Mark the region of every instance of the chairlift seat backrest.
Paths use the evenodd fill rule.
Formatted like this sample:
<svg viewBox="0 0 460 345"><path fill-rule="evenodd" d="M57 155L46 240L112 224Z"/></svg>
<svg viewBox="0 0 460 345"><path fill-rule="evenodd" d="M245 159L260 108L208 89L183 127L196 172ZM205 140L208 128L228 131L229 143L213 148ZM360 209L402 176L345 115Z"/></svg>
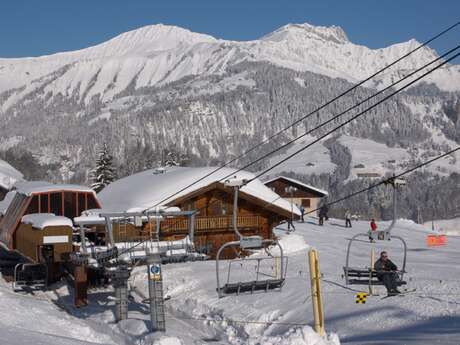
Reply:
<svg viewBox="0 0 460 345"><path fill-rule="evenodd" d="M263 240L261 236L245 236L240 239L240 247L243 249L258 249L262 248L262 240Z"/></svg>

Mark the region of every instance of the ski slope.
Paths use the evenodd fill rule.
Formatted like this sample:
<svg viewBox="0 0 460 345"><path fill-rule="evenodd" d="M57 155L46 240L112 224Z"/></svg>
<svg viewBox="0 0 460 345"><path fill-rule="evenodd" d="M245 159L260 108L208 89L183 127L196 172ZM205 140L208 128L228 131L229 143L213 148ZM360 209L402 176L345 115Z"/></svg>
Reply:
<svg viewBox="0 0 460 345"><path fill-rule="evenodd" d="M0 313L9 316L0 318L0 337L2 345L33 344L67 345L82 344L134 344L177 345L200 344L296 345L379 344L459 344L460 331L460 237L448 236L448 243L446 247L427 248L425 242L426 235L432 233L425 227L406 220L399 220L393 233L402 236L408 243L407 273L405 277L409 288L417 288L415 293L384 299L385 292L383 286L375 289L381 296L367 297L367 304L355 304L356 286L346 288L342 276L347 240L355 233L368 231L368 221L353 222L353 229L346 229L342 220L331 219L321 228L315 218L308 218L305 223L296 223L296 232L287 235L282 229L276 230L289 261L286 285L281 292L264 293L218 298L215 289L215 261L163 265L166 301L167 333L150 334L148 306L141 302L147 295L146 267L137 267L130 278L131 296L129 319L115 325L113 292L110 288L91 291L89 295L90 305L86 308L76 309L72 307L72 291L63 284L54 286L52 291L24 296L13 293L3 280L0 286ZM307 252L312 246L319 251L327 337L321 338L309 326L313 324L307 263ZM370 248L368 242L358 242L352 249L351 262L353 266L370 264ZM395 240L375 245L376 252L386 249L394 262L399 266L402 256L400 244ZM232 277L251 278L254 274L250 264L243 264L241 272L232 272ZM379 229L383 229L390 222L378 222Z"/></svg>

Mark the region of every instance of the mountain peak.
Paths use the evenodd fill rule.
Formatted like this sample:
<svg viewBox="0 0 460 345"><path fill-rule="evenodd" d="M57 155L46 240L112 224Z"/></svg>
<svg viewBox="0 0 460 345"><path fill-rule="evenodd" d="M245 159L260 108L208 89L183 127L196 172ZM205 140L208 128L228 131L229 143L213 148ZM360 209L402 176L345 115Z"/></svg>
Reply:
<svg viewBox="0 0 460 345"><path fill-rule="evenodd" d="M333 25L329 27L325 26L315 26L308 23L304 23L302 24L288 24L278 29L270 34L263 37L262 40L269 41L279 41L292 38L315 39L326 41L331 41L339 44L350 42L346 34L341 27Z"/></svg>

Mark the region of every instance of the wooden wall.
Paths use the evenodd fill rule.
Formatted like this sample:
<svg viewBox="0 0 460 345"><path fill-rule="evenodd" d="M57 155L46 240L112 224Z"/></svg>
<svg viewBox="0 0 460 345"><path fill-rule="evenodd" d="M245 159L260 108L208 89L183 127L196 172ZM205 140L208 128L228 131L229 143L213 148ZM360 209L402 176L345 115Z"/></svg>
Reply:
<svg viewBox="0 0 460 345"><path fill-rule="evenodd" d="M72 228L67 226L59 226L47 227L43 229L35 229L29 224L25 224L21 223L14 235L14 248L35 262L39 262L40 259L39 254L39 250L40 246L44 245L43 240L44 236L68 236L70 242L52 244L54 251L54 258L55 262L59 262L63 261L63 254L72 252Z"/></svg>

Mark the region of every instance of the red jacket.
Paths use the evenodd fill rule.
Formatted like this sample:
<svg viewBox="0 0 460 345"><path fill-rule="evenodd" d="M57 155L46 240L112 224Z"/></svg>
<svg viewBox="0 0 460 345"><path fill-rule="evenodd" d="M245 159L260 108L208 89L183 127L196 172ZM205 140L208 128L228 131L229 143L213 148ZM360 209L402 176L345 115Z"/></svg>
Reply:
<svg viewBox="0 0 460 345"><path fill-rule="evenodd" d="M370 226L371 226L371 230L374 231L378 230L377 229L377 224L373 221L371 221Z"/></svg>

